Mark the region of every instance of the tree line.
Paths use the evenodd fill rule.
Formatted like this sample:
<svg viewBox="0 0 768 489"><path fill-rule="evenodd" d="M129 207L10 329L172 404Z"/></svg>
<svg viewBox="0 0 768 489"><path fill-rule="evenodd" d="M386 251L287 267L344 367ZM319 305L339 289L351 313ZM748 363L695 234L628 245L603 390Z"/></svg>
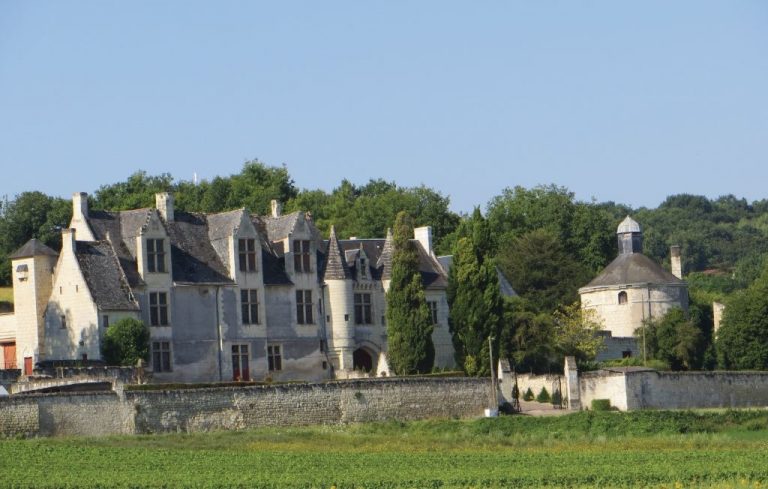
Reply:
<svg viewBox="0 0 768 489"><path fill-rule="evenodd" d="M400 227L432 225L436 253L455 255L448 295L453 305L451 321L459 364L469 372L486 373L487 341L478 341L479 336L495 338L493 354L511 357L521 368L539 370L554 368L550 360L568 349L587 361L594 346L582 330L594 328L577 306L579 286L583 286L617 255L616 225L629 214L643 226L646 255L669 267L669 245L681 245L685 277L690 286L691 314L671 317L666 325L652 325L651 352L675 368L702 368L716 366L740 366L713 346L711 300L732 301L734 306L726 309L723 333L732 330L739 304L746 305L745 295L758 296L768 248L768 199L752 202L730 195L715 199L689 194L672 195L655 208L636 208L615 202L579 201L567 188L555 185L533 187L509 187L470 214L451 212L449 197L427 186L403 187L380 178L358 185L344 179L334 190L298 189L285 166L274 167L255 160L246 162L239 173L197 182L174 179L170 174L152 175L139 171L120 182L103 185L88 198L91 209L123 210L154 206L154 193L173 192L178 210L193 212L218 212L244 207L257 214L268 214L273 198L283 202L285 211L309 210L316 225L326 235L333 224L340 236L383 237L401 212L411 219ZM0 285L10 285L9 255L34 236L55 249L60 249L60 231L71 219L71 201L30 190L0 203ZM519 297L512 299L498 297L493 290L497 268L510 280Z"/></svg>

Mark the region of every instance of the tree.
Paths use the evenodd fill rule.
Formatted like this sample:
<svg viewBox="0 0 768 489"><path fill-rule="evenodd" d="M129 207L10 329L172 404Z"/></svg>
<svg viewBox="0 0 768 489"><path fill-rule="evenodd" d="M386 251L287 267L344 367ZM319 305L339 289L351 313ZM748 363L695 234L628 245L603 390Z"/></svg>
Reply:
<svg viewBox="0 0 768 489"><path fill-rule="evenodd" d="M701 330L691 321L681 309L675 308L669 311L661 318L649 320L634 333L640 343L645 342L645 351L648 358L660 360L668 364L671 370L688 370L700 367L705 347L704 337Z"/></svg>
<svg viewBox="0 0 768 489"><path fill-rule="evenodd" d="M150 336L149 331L142 321L131 318L123 318L111 325L107 329L102 342L102 354L105 361L110 365L135 366L139 359L148 360L149 352L149 340Z"/></svg>
<svg viewBox="0 0 768 489"><path fill-rule="evenodd" d="M567 253L561 241L551 230L538 229L526 233L501 246L497 257L499 265L506 277L509 277L517 293L528 300L538 312L551 312L563 305L575 302L578 298L577 293L578 287L585 285L591 277L590 271Z"/></svg>
<svg viewBox="0 0 768 489"><path fill-rule="evenodd" d="M430 371L434 360L434 347L431 336L433 328L419 269L419 256L415 243L410 240L413 232L412 220L404 211L397 215L394 228L392 269L390 285L386 294L387 306L386 313L388 341L388 361L397 375L406 375Z"/></svg>
<svg viewBox="0 0 768 489"><path fill-rule="evenodd" d="M549 372L555 348L552 340L554 333L554 326L551 314L538 312L522 297L504 298L504 327L501 332L500 351L500 356L513 359L516 371Z"/></svg>
<svg viewBox="0 0 768 489"><path fill-rule="evenodd" d="M554 341L556 350L560 357L575 356L578 361L593 361L605 342L597 333L603 328L594 310L583 309L577 301L561 308L553 313L554 329Z"/></svg>
<svg viewBox="0 0 768 489"><path fill-rule="evenodd" d="M763 370L768 369L768 269L747 289L736 293L727 301L721 325L717 333L716 348L720 367L728 369L748 369Z"/></svg>
<svg viewBox="0 0 768 489"><path fill-rule="evenodd" d="M468 226L470 232L469 236L460 238L454 249L453 263L449 275L447 294L450 312L449 319L457 363L468 375L490 375L490 363L488 337L493 337L494 357L498 357L498 346L504 317L503 300L500 292L498 276L495 266L488 255L491 247L488 224L476 207Z"/></svg>

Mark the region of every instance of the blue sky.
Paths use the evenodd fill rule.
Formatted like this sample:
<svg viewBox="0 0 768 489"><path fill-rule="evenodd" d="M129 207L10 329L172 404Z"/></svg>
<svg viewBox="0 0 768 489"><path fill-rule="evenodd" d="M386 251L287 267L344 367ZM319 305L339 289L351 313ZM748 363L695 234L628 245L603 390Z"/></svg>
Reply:
<svg viewBox="0 0 768 489"><path fill-rule="evenodd" d="M656 206L669 194L688 192L714 197L730 193L753 200L768 198L768 1L405 2L55 1L0 1L0 197L34 189L62 197L119 181L139 169L187 180L237 173L246 159L257 158L271 165L285 164L299 187L332 190L344 177L358 184L379 177L407 186L426 184L450 196L454 210L465 211L485 203L507 186L557 183L574 191L579 199L611 200L637 206Z"/></svg>

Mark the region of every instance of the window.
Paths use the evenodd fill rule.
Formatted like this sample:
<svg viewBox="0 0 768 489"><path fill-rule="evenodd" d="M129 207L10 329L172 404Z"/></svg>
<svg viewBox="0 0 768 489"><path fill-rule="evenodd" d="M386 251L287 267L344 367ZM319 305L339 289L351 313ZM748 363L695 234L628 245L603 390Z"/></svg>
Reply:
<svg viewBox="0 0 768 489"><path fill-rule="evenodd" d="M154 372L171 372L171 362L170 341L156 341L152 343L152 363Z"/></svg>
<svg viewBox="0 0 768 489"><path fill-rule="evenodd" d="M67 319L65 315L61 315L60 318L61 329L66 329L67 327Z"/></svg>
<svg viewBox="0 0 768 489"><path fill-rule="evenodd" d="M306 240L294 240L294 271L298 273L301 272L306 273L310 272L310 241Z"/></svg>
<svg viewBox="0 0 768 489"><path fill-rule="evenodd" d="M241 291L241 300L242 324L259 324L258 303L258 289L245 289Z"/></svg>
<svg viewBox="0 0 768 489"><path fill-rule="evenodd" d="M630 350L624 350L626 351L622 351L622 358L631 358L632 356L632 351Z"/></svg>
<svg viewBox="0 0 768 489"><path fill-rule="evenodd" d="M311 290L296 290L296 297L297 319L297 324L313 324L313 317L312 294Z"/></svg>
<svg viewBox="0 0 768 489"><path fill-rule="evenodd" d="M625 291L621 291L618 295L618 303L621 305L627 304L628 300L627 294Z"/></svg>
<svg viewBox="0 0 768 489"><path fill-rule="evenodd" d="M327 349L326 340L321 339L319 342L319 350L321 353L326 351Z"/></svg>
<svg viewBox="0 0 768 489"><path fill-rule="evenodd" d="M431 324L433 325L437 325L438 323L438 305L437 301L427 301L427 304L430 312Z"/></svg>
<svg viewBox="0 0 768 489"><path fill-rule="evenodd" d="M168 313L167 292L150 292L150 326L166 326L169 324L168 317Z"/></svg>
<svg viewBox="0 0 768 489"><path fill-rule="evenodd" d="M147 245L147 268L149 272L163 273L166 271L165 264L164 239L147 239L146 243Z"/></svg>
<svg viewBox="0 0 768 489"><path fill-rule="evenodd" d="M251 272L256 270L256 246L255 239L238 239L239 267L240 271Z"/></svg>
<svg viewBox="0 0 768 489"><path fill-rule="evenodd" d="M105 329L109 327L109 316L107 315L103 315L102 320L103 327L105 328Z"/></svg>
<svg viewBox="0 0 768 489"><path fill-rule="evenodd" d="M364 258L360 258L359 263L360 261L360 272L359 277L362 278L367 278L367 260Z"/></svg>
<svg viewBox="0 0 768 489"><path fill-rule="evenodd" d="M249 366L248 345L232 345L232 352L233 381L244 381L249 380Z"/></svg>
<svg viewBox="0 0 768 489"><path fill-rule="evenodd" d="M268 367L269 371L278 371L282 370L281 351L281 345L268 345L267 349L268 361Z"/></svg>
<svg viewBox="0 0 768 489"><path fill-rule="evenodd" d="M356 293L354 296L354 304L355 324L361 325L364 324L372 324L371 294L367 293Z"/></svg>

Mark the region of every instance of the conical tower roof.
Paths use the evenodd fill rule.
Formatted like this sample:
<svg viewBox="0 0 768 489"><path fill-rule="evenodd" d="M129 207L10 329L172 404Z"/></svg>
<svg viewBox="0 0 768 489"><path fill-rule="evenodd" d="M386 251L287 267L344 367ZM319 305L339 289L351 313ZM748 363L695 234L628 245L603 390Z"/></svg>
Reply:
<svg viewBox="0 0 768 489"><path fill-rule="evenodd" d="M37 256L58 256L58 253L35 238L32 238L8 258L15 259L27 258Z"/></svg>
<svg viewBox="0 0 768 489"><path fill-rule="evenodd" d="M342 280L351 278L351 273L347 264L344 256L339 245L334 226L332 226L328 245L326 252L327 258L323 278L325 280Z"/></svg>

